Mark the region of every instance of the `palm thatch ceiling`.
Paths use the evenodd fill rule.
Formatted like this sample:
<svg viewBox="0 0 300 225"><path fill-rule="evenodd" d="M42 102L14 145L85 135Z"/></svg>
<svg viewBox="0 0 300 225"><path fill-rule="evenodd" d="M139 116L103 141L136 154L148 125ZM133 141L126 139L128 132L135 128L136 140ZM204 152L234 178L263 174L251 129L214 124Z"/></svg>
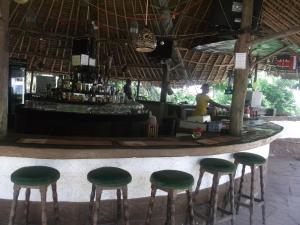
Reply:
<svg viewBox="0 0 300 225"><path fill-rule="evenodd" d="M39 71L60 74L67 74L72 72L71 62L72 42L74 37L83 36L87 34L90 26L95 27L93 35L97 38L97 65L106 65L109 59L113 59L109 76L113 78L124 78L129 77L133 79L148 80L161 80L163 72L162 65L151 61L145 54L135 52L131 43L132 35L129 29L138 25L140 29L144 26L146 4L146 0L29 0L26 4L20 5L12 1L10 7L9 35L10 47L10 57L27 59L29 71ZM233 69L233 55L230 53L195 50L194 47L208 40L213 39L219 35L219 30L208 29L207 15L211 13L214 0L150 0L148 22L148 26L156 35L173 39L176 44L171 63L170 79L178 81L187 80L217 82L225 79L228 71ZM264 0L260 24L260 35L288 29L300 23L300 2L296 0ZM287 40L294 45L300 46L300 35L294 35ZM101 72L101 66L99 66L99 72Z"/></svg>

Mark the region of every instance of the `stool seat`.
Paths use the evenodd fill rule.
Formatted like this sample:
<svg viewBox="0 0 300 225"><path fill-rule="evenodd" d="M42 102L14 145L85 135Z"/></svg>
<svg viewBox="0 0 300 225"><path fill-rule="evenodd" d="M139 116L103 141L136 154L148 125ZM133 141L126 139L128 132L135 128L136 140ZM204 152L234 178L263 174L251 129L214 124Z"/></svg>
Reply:
<svg viewBox="0 0 300 225"><path fill-rule="evenodd" d="M92 184L99 185L99 186L112 188L117 187L121 187L126 185L130 183L132 179L132 176L126 171L122 169L114 167L103 167L90 171L87 176L88 181L92 183Z"/></svg>
<svg viewBox="0 0 300 225"><path fill-rule="evenodd" d="M194 183L194 179L193 176L187 173L181 171L173 170L162 170L152 173L152 174L150 178L150 182L155 185L159 188L170 189L188 189L192 187Z"/></svg>
<svg viewBox="0 0 300 225"><path fill-rule="evenodd" d="M266 159L263 157L259 155L251 153L241 152L243 153L235 153L233 156L236 161L236 162L250 166L253 165L262 165L266 163Z"/></svg>
<svg viewBox="0 0 300 225"><path fill-rule="evenodd" d="M218 173L216 172L223 173L232 173L236 170L236 166L235 164L230 162L230 161L225 160L216 158L205 158L200 161L200 164L201 168L207 172L212 173Z"/></svg>
<svg viewBox="0 0 300 225"><path fill-rule="evenodd" d="M59 171L53 168L44 166L30 166L28 167L24 167L19 169L12 173L11 178L11 180L14 184L21 185L36 186L47 185L51 184L55 182L60 178L60 174Z"/></svg>

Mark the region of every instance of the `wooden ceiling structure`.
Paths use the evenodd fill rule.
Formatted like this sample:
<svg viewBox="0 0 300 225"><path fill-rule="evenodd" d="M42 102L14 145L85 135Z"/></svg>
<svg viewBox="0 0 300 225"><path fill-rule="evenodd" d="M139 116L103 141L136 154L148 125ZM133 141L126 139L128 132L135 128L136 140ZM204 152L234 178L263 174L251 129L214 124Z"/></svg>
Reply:
<svg viewBox="0 0 300 225"><path fill-rule="evenodd" d="M94 35L97 41L97 65L107 65L110 58L113 60L109 75L112 78L128 78L142 80L157 81L162 79L163 69L161 64L152 62L146 55L135 51L132 44L132 35L129 28L138 24L140 29L144 27L146 0L29 0L27 4L20 5L11 0L10 9L9 27L10 57L26 59L28 63L28 69L31 71L60 74L69 74L72 70L71 63L72 41L75 37L87 35L90 25L95 26ZM218 53L193 49L204 39L216 36L217 32L207 31L206 27L209 22L204 19L211 9L211 5L214 0L151 0L149 8L149 27L156 35L174 39L176 44L177 57L172 57L171 64L170 80L179 81L191 80L199 82L219 82L226 79L228 71L232 70L234 61L232 53ZM286 30L300 24L300 2L296 0L264 0L261 18L260 34L265 34ZM291 45L300 46L300 35L292 35L287 40Z"/></svg>

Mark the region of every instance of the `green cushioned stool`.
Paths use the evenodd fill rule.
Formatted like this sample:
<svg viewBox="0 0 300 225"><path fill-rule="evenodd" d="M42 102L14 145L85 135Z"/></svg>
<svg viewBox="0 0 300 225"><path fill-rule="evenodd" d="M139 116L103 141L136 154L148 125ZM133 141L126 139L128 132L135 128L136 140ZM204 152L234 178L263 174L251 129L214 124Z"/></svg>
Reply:
<svg viewBox="0 0 300 225"><path fill-rule="evenodd" d="M243 152L241 153L235 153L233 157L234 157L235 161L236 162L240 164L244 164L248 166L257 165L262 165L266 163L266 159L263 157L259 155L251 153Z"/></svg>
<svg viewBox="0 0 300 225"><path fill-rule="evenodd" d="M188 199L188 203L189 213L187 220L190 225L194 224L193 203L191 194L192 192L192 187L194 183L194 179L192 175L181 171L175 170L163 170L152 173L150 179L152 192L151 190L151 196L149 204L148 211L146 219L146 225L150 225L156 192L158 188L159 189L164 191L168 193L167 214L166 225L175 225L175 202L178 192L186 191Z"/></svg>
<svg viewBox="0 0 300 225"><path fill-rule="evenodd" d="M209 206L208 215L204 215L199 212L195 211L196 215L200 217L206 221L208 225L215 225L221 221L217 221L217 210L220 210L223 214L228 215L221 218L222 222L229 220L231 220L231 224L234 225L235 216L234 209L234 178L236 170L236 165L229 161L221 159L215 158L205 158L200 161L200 173L198 181L196 187L194 195L194 201L196 201L196 198L199 193L200 188L203 176L205 172L209 173L213 175L213 181L211 191ZM228 175L230 184L228 192L230 201L230 211L218 207L218 199L219 181L222 175Z"/></svg>
<svg viewBox="0 0 300 225"><path fill-rule="evenodd" d="M92 183L92 189L90 199L89 214L90 224L97 225L98 223L98 212L100 207L100 203L101 197L103 190L117 190L117 201L118 205L117 210L117 215L118 223L121 219L121 213L122 209L121 192L123 196L123 206L124 224L129 225L129 219L128 206L127 193L128 191L127 186L132 180L130 173L122 169L114 167L103 167L91 171L88 173L87 178L90 183ZM96 207L94 202L96 196Z"/></svg>
<svg viewBox="0 0 300 225"><path fill-rule="evenodd" d="M30 197L31 189L39 189L41 194L42 218L42 225L47 225L46 202L46 198L48 186L51 185L53 194L53 199L55 219L55 223L58 224L59 222L57 190L56 185L57 180L61 177L59 171L53 168L44 166L31 166L29 167L24 167L19 169L12 173L11 180L14 184L14 192L9 221L9 225L14 225L14 223L16 212L17 204L19 193L21 188L26 188L25 201L25 224L28 225L29 217L29 213Z"/></svg>
<svg viewBox="0 0 300 225"><path fill-rule="evenodd" d="M237 196L236 212L238 214L240 206L241 205L249 209L250 213L250 224L252 225L253 224L254 204L255 202L262 206L262 212L263 224L267 223L266 222L265 212L264 189L264 180L263 167L266 163L266 159L263 157L259 155L251 153L243 152L241 153L235 153L233 157L234 157L236 165L241 164L242 166L242 173L240 181L240 185ZM249 166L251 169L251 180L250 195L246 195L242 193L244 179L246 166ZM260 198L256 198L254 197L255 177L255 168L259 166L260 172L260 188L261 196ZM241 199L242 197L250 200L250 204L243 204L241 203Z"/></svg>

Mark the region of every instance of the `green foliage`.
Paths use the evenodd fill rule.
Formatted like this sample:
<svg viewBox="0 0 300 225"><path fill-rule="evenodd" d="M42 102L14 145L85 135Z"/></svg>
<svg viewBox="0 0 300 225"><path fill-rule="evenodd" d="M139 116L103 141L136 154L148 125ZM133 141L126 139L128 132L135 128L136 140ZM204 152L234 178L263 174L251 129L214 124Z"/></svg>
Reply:
<svg viewBox="0 0 300 225"><path fill-rule="evenodd" d="M297 112L295 100L293 93L290 88L295 85L296 81L288 80L286 80L279 78L272 77L272 78L265 79L267 78L261 79L259 79L257 85L257 89L262 92L264 97L262 103L263 106L270 108L275 108L279 114L286 114L295 115Z"/></svg>
<svg viewBox="0 0 300 225"><path fill-rule="evenodd" d="M190 104L196 104L195 97L194 95L188 94L182 89L177 89L172 91L174 91L174 94L169 96L168 97L168 102L171 102L177 104L183 103Z"/></svg>
<svg viewBox="0 0 300 225"><path fill-rule="evenodd" d="M214 93L213 100L218 103L224 105L231 105L232 97L232 95L228 95L224 94L227 86L227 82L223 82L221 83L220 83L213 85L213 89Z"/></svg>
<svg viewBox="0 0 300 225"><path fill-rule="evenodd" d="M160 101L160 88L151 84L150 82L141 82L140 89L140 94L138 94L144 98L144 99L141 100L156 101Z"/></svg>

